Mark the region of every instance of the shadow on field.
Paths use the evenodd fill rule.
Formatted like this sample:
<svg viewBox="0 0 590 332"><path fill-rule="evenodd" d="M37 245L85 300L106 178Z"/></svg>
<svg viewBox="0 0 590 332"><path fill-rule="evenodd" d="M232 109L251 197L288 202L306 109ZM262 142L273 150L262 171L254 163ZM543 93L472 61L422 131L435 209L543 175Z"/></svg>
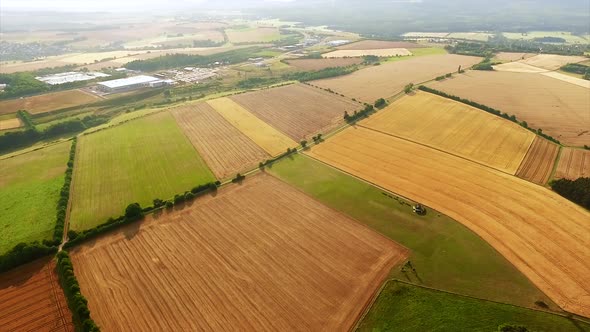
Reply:
<svg viewBox="0 0 590 332"><path fill-rule="evenodd" d="M134 222L124 227L123 227L122 231L126 238L128 240L132 239L139 232L142 222Z"/></svg>
<svg viewBox="0 0 590 332"><path fill-rule="evenodd" d="M13 287L18 287L26 283L30 279L41 272L50 261L53 257L45 257L26 264L10 270L1 274L0 275L0 292L5 289Z"/></svg>

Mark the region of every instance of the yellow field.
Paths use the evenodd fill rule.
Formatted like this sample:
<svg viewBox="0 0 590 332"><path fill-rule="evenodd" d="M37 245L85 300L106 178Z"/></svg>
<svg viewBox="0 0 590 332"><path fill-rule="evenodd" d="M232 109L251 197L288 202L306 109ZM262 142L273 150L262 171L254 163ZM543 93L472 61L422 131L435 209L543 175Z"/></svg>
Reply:
<svg viewBox="0 0 590 332"><path fill-rule="evenodd" d="M278 155L284 152L289 148L295 147L299 144L275 129L252 114L229 98L224 98L226 97L207 101L207 103L225 118L229 122L235 127L247 136L264 150L272 156Z"/></svg>
<svg viewBox="0 0 590 332"><path fill-rule="evenodd" d="M413 54L407 49L403 48L388 48L386 49L379 49L357 50L339 50L323 54L322 55L323 58L334 58L357 57L361 57L365 56L370 55L381 57L404 56L409 56Z"/></svg>
<svg viewBox="0 0 590 332"><path fill-rule="evenodd" d="M361 125L381 132L403 138L441 150L497 169L511 174L515 174L535 137L533 133L514 123L461 103L431 94L423 92L419 92L412 96L407 95L392 104L386 109L364 121Z"/></svg>
<svg viewBox="0 0 590 332"><path fill-rule="evenodd" d="M564 309L577 314L590 317L590 228L590 212L560 196L548 189L513 176L427 147L361 127L351 127L311 149L309 155L354 175L439 211L460 222L480 236L512 263L538 287Z"/></svg>
<svg viewBox="0 0 590 332"><path fill-rule="evenodd" d="M22 124L19 118L12 118L14 119L0 120L0 131L3 130L18 128L22 126Z"/></svg>

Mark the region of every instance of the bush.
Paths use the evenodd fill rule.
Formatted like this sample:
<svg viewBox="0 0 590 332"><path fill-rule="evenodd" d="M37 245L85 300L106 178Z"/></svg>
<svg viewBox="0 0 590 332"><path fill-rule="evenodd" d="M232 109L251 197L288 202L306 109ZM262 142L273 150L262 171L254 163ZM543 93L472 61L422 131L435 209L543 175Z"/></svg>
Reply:
<svg viewBox="0 0 590 332"><path fill-rule="evenodd" d="M384 107L387 103L385 99L383 98L379 98L379 99L375 101L374 106L376 108L380 108Z"/></svg>
<svg viewBox="0 0 590 332"><path fill-rule="evenodd" d="M143 217L143 211L139 203L131 203L133 204L129 204L125 210L125 215L124 213L125 218L130 219L138 219L142 217Z"/></svg>

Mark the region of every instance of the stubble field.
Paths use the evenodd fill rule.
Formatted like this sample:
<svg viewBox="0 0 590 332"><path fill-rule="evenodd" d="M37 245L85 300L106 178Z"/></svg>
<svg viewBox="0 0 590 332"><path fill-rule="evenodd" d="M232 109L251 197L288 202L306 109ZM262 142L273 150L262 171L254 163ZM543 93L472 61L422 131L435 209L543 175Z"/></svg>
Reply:
<svg viewBox="0 0 590 332"><path fill-rule="evenodd" d="M532 182L538 184L542 185L546 184L550 177L557 157L559 152L559 146L541 137L537 136L530 147L523 161L519 167L516 175L521 178Z"/></svg>
<svg viewBox="0 0 590 332"><path fill-rule="evenodd" d="M301 139L310 137L321 131L327 131L343 123L343 116L346 110L349 114L362 109L362 105L349 99L303 84L295 84L286 86L261 90L255 92L237 95L229 97L234 101L265 122L284 133L297 142Z"/></svg>
<svg viewBox="0 0 590 332"><path fill-rule="evenodd" d="M265 160L269 155L246 136L229 123L206 103L200 103L191 105L182 106L171 111L178 124L195 147L218 179L224 179L242 170L256 166L259 162Z"/></svg>
<svg viewBox="0 0 590 332"><path fill-rule="evenodd" d="M330 59L294 59L286 61L289 65L305 71L314 71L334 67L344 67L362 63L364 59L360 58L332 58Z"/></svg>
<svg viewBox="0 0 590 332"><path fill-rule="evenodd" d="M55 261L48 259L41 259L25 265L0 275L0 330L7 332L27 331L68 332L74 332L74 327L72 321L72 315L69 309L62 289L58 281L58 277L55 270Z"/></svg>
<svg viewBox="0 0 590 332"><path fill-rule="evenodd" d="M209 196L197 200L193 206L182 211L161 215L155 220L133 225L74 250L71 255L82 291L88 299L90 311L103 330L226 330L271 330L275 331L310 330L350 330L393 266L406 259L407 250L336 211L328 208L295 189L268 175L261 175L221 191L215 197Z"/></svg>
<svg viewBox="0 0 590 332"><path fill-rule="evenodd" d="M83 92L79 90L69 90L44 94L36 96L0 101L0 114L16 113L19 110L26 110L30 113L35 114L42 113L65 108L77 106L98 101L100 98L91 94Z"/></svg>
<svg viewBox="0 0 590 332"><path fill-rule="evenodd" d="M22 123L20 119L18 118L11 118L13 119L0 120L0 131L9 129L13 129L18 128L22 126Z"/></svg>
<svg viewBox="0 0 590 332"><path fill-rule="evenodd" d="M526 121L529 127L542 129L544 133L550 135L565 144L577 146L590 145L590 111L590 101L588 89L540 75L519 73L471 71L457 76L450 80L428 84L433 88L495 108L501 111L515 116L521 121Z"/></svg>
<svg viewBox="0 0 590 332"><path fill-rule="evenodd" d="M403 48L409 49L416 48L421 48L426 47L416 43L408 42L392 41L370 40L363 40L360 41L339 46L335 49L342 50L369 50L380 49Z"/></svg>
<svg viewBox="0 0 590 332"><path fill-rule="evenodd" d="M558 164L555 175L555 179L564 178L574 180L581 177L590 177L590 150L577 149L573 148L563 148Z"/></svg>
<svg viewBox="0 0 590 332"><path fill-rule="evenodd" d="M483 111L449 99L423 92L417 92L414 96L407 95L396 101L386 108L364 121L360 125L380 132L409 140L413 142L426 145L497 169L514 175L535 137L533 133L511 122Z"/></svg>
<svg viewBox="0 0 590 332"><path fill-rule="evenodd" d="M289 148L295 147L299 144L277 130L254 115L230 98L225 97L207 101L208 104L231 124L254 142L270 155L275 156L285 152Z"/></svg>
<svg viewBox="0 0 590 332"><path fill-rule="evenodd" d="M582 56L566 56L550 54L540 54L520 61L523 63L528 64L537 67L549 70L556 70L565 65L571 63L575 63L582 62L587 60L587 58Z"/></svg>
<svg viewBox="0 0 590 332"><path fill-rule="evenodd" d="M281 39L280 33L278 28L272 27L252 27L254 28L236 29L226 29L225 31L231 43L238 43L261 42L268 42Z"/></svg>
<svg viewBox="0 0 590 332"><path fill-rule="evenodd" d="M0 255L21 242L39 241L50 239L53 234L56 218L56 209L61 188L64 182L64 176L70 148L70 142L64 142L41 149L5 159L0 159Z"/></svg>
<svg viewBox="0 0 590 332"><path fill-rule="evenodd" d="M313 84L323 88L327 88L350 97L355 98L364 102L371 103L380 98L388 98L402 91L405 85L412 83L419 83L433 79L438 76L452 72L456 72L459 66L466 68L481 61L479 57L475 57L456 55L447 55L435 55L418 57L398 62L393 62L360 70L345 76L321 80L312 82Z"/></svg>
<svg viewBox="0 0 590 332"><path fill-rule="evenodd" d="M78 143L73 177L72 208L70 218L70 228L77 231L87 229L106 222L108 218L121 216L128 204L139 202L143 207L151 205L154 198L169 199L194 187L214 180L213 174L177 125L171 114L162 112L94 133L81 136Z"/></svg>
<svg viewBox="0 0 590 332"><path fill-rule="evenodd" d="M563 309L585 316L590 316L590 285L587 281L590 277L590 235L589 212L545 188L510 175L404 140L359 127L347 129L312 149L310 155L345 171L437 210L462 223L484 239L510 261L538 287Z"/></svg>

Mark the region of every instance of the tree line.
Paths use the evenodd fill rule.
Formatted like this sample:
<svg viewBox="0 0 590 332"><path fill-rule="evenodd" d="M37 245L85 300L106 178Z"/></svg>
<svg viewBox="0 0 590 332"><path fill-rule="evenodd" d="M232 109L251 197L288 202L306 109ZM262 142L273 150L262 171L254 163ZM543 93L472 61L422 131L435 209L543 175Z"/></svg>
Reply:
<svg viewBox="0 0 590 332"><path fill-rule="evenodd" d="M579 178L575 180L563 179L555 180L550 183L552 189L560 195L586 208L586 209L590 209L590 180L589 176L584 178Z"/></svg>
<svg viewBox="0 0 590 332"><path fill-rule="evenodd" d="M579 74L584 75L583 78L587 80L590 80L590 66L582 65L583 64L578 64L572 63L574 64L567 64L559 69L567 72Z"/></svg>
<svg viewBox="0 0 590 332"><path fill-rule="evenodd" d="M139 203L132 203L127 206L123 215L116 218L111 217L105 222L93 228L78 232L72 230L68 231L68 242L64 244L64 248L70 248L83 242L120 227L142 219L146 213L150 212L156 209L165 208L171 208L175 205L183 204L207 193L216 191L221 182L217 181L199 185L181 194L176 194L172 200L164 200L157 198L153 200L153 205L148 207L142 208Z"/></svg>
<svg viewBox="0 0 590 332"><path fill-rule="evenodd" d="M60 197L58 201L56 215L56 222L54 230L53 240L55 245L59 245L63 238L64 229L65 221L67 210L70 194L70 189L73 171L76 150L77 138L73 136L72 143L69 155L69 159L67 163L67 168L65 174L65 179L64 183L60 192Z"/></svg>
<svg viewBox="0 0 590 332"><path fill-rule="evenodd" d="M40 243L37 241L29 243L20 243L4 254L0 255L0 273L4 272L16 267L33 261L37 259L57 252L58 248L51 243Z"/></svg>
<svg viewBox="0 0 590 332"><path fill-rule="evenodd" d="M544 138L556 143L561 144L558 140L548 135L543 133L542 129L534 129L529 127L526 121L519 122L515 115L509 115L500 111L485 105L480 104L476 102L466 99L461 98L457 96L451 95L441 91L422 85L417 88L423 91L438 95L449 99L463 103L482 110L518 124L524 128L529 130Z"/></svg>
<svg viewBox="0 0 590 332"><path fill-rule="evenodd" d="M369 115L375 111L375 107L372 105L366 105L364 109L360 111L355 110L353 114L349 114L346 110L343 117L345 121L350 124L354 123L361 119L368 117ZM380 100L378 100L375 104L381 104ZM385 102L385 100L382 101Z"/></svg>
<svg viewBox="0 0 590 332"><path fill-rule="evenodd" d="M91 317L87 299L81 294L80 286L74 273L74 268L68 253L65 251L61 251L56 255L57 261L57 270L60 282L62 287L69 307L72 314L73 321L77 331L92 332L97 332L101 330L99 328Z"/></svg>

